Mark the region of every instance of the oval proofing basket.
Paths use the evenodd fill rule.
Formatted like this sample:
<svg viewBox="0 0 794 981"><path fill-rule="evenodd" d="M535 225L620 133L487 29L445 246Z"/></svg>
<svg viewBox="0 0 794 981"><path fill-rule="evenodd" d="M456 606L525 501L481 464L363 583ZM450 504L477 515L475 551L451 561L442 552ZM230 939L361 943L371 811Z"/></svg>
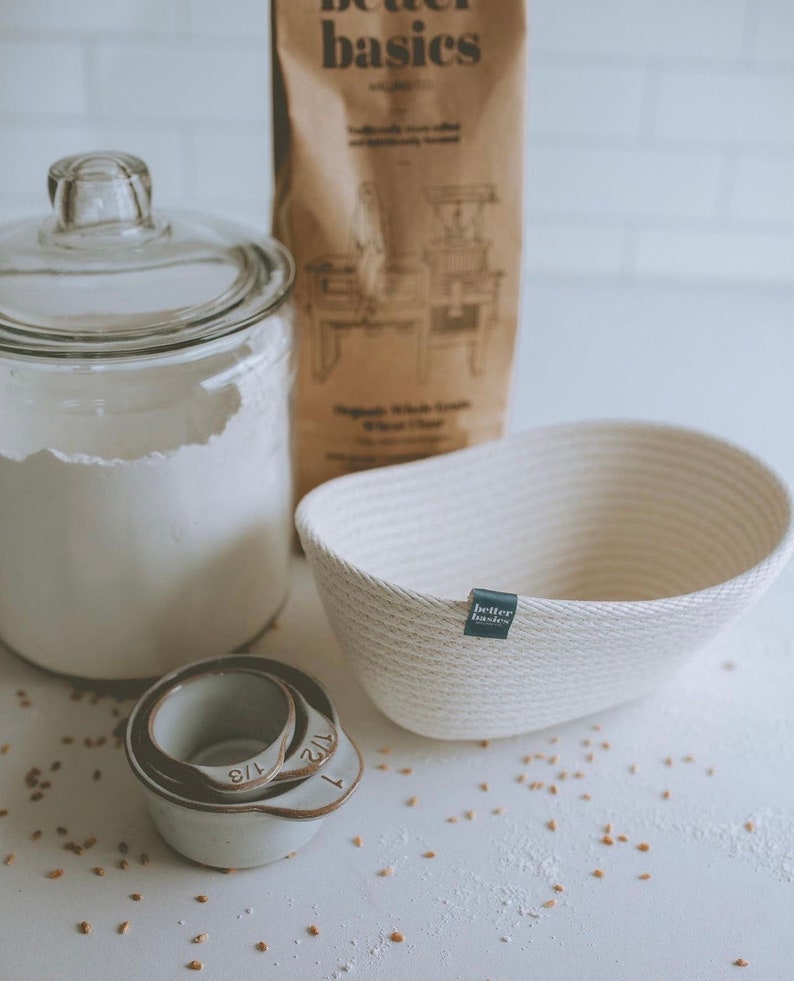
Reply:
<svg viewBox="0 0 794 981"><path fill-rule="evenodd" d="M611 422L554 426L417 462L349 475L320 486L302 500L295 518L330 623L364 688L382 711L401 726L426 736L454 739L511 736L579 717L652 691L663 678L754 604L785 564L794 543L791 500L784 485L768 468L742 450L698 432L652 424ZM515 618L505 640L464 636L469 591L476 587L519 594Z"/></svg>

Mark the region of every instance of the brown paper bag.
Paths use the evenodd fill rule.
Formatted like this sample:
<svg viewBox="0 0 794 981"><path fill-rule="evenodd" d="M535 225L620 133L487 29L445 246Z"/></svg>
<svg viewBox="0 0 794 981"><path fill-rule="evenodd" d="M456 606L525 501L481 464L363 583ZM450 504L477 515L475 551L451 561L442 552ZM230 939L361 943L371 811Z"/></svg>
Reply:
<svg viewBox="0 0 794 981"><path fill-rule="evenodd" d="M295 293L299 343L296 407L297 486L300 496L321 481L347 472L446 452L502 434L516 331L520 270L527 30L524 0L272 0L276 187L274 234L292 250L298 266Z"/></svg>

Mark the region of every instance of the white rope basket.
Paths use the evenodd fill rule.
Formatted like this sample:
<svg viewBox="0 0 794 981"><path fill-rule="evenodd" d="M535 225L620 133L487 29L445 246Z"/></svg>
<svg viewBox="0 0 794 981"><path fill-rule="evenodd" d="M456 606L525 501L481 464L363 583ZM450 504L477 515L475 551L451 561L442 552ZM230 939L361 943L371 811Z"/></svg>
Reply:
<svg viewBox="0 0 794 981"><path fill-rule="evenodd" d="M382 711L401 726L429 737L455 739L511 736L579 717L652 691L662 679L754 604L780 571L792 551L792 503L784 485L767 467L740 449L698 432L646 423L598 422L544 428L422 461L353 474L328 482L308 494L297 509L296 524L331 625L364 688ZM463 636L473 586L518 594L517 610L507 640Z"/></svg>

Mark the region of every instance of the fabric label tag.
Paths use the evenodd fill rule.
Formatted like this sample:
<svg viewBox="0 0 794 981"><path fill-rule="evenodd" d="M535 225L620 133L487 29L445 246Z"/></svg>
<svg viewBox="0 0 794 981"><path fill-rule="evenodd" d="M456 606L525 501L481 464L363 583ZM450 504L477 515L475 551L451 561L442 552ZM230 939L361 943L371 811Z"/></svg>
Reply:
<svg viewBox="0 0 794 981"><path fill-rule="evenodd" d="M474 588L469 595L469 611L463 635L497 639L506 639L517 608L517 594Z"/></svg>

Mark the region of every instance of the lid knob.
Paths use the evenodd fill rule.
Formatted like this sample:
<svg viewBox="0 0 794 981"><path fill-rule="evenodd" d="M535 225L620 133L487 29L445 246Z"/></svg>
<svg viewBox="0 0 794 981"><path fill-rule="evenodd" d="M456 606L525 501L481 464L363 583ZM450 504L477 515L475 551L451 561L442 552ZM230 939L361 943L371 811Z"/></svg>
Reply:
<svg viewBox="0 0 794 981"><path fill-rule="evenodd" d="M150 232L154 227L151 212L151 178L145 163L133 155L116 152L95 152L62 158L50 167L48 175L48 190L55 214L54 233L73 233L94 235Z"/></svg>

